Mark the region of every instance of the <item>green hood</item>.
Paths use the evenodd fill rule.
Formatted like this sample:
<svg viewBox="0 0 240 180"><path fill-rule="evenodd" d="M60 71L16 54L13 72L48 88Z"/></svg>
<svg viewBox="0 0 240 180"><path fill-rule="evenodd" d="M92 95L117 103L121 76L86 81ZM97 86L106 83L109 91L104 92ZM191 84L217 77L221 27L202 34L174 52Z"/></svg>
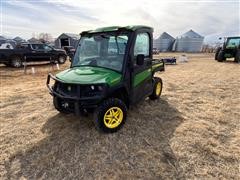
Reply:
<svg viewBox="0 0 240 180"><path fill-rule="evenodd" d="M92 84L107 83L110 87L119 83L121 79L121 74L109 69L98 67L84 66L80 66L82 67L76 67L65 70L57 74L56 75L57 78L67 83L82 84Z"/></svg>

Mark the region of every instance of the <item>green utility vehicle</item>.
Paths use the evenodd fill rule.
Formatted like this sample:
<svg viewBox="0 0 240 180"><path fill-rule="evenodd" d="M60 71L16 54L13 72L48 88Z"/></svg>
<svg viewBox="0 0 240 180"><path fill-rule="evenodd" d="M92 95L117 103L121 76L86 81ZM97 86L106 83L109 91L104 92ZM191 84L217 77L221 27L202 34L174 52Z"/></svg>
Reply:
<svg viewBox="0 0 240 180"><path fill-rule="evenodd" d="M240 37L228 37L224 39L224 41L223 46L218 48L216 51L215 56L215 60L222 62L226 60L226 58L234 58L235 63L236 62L240 62Z"/></svg>
<svg viewBox="0 0 240 180"><path fill-rule="evenodd" d="M152 54L153 28L145 26L131 26L121 27L115 26L113 27L108 27L82 32L80 41L73 59L70 68L59 73L55 76L49 74L47 80L47 85L53 98L53 103L56 109L63 113L74 113L77 115L88 112L94 112L94 122L98 130L105 132L115 132L121 128L125 122L127 117L127 109L132 105L149 96L150 100L158 99L162 91L162 80L154 75L157 71L164 71L164 62L160 60L154 60ZM51 83L51 79L56 81Z"/></svg>

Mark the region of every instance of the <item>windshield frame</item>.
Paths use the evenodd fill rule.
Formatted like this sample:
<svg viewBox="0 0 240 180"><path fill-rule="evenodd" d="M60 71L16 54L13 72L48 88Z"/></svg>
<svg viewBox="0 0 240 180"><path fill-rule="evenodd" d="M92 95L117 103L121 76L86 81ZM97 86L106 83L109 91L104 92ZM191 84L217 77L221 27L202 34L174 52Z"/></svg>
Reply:
<svg viewBox="0 0 240 180"><path fill-rule="evenodd" d="M81 39L86 37L89 38L95 36L103 35L117 36L126 35L128 38L123 57L122 67L120 71L110 68L101 66L87 65L79 65L73 66L74 59L77 54L75 53L74 56L73 60L71 62L70 68L79 67L94 67L103 68L114 71L118 73L119 73L123 74L126 68L126 61L128 56L131 38L131 33L130 31L122 30L120 31L109 31L105 32L89 33L84 33L81 37L78 42L78 44L76 48L76 52L77 52L77 50L81 41Z"/></svg>

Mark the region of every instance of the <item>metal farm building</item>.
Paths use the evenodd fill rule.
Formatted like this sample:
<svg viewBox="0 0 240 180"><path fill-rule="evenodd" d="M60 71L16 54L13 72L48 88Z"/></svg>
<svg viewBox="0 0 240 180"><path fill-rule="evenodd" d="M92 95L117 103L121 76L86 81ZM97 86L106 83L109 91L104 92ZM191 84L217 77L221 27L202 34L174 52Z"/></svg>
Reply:
<svg viewBox="0 0 240 180"><path fill-rule="evenodd" d="M18 36L13 39L18 45L19 45L26 42L26 40Z"/></svg>
<svg viewBox="0 0 240 180"><path fill-rule="evenodd" d="M174 43L173 47L173 51L188 52L200 52L201 50L204 38L204 37L200 35L192 30L189 31L185 33L180 36L177 37Z"/></svg>
<svg viewBox="0 0 240 180"><path fill-rule="evenodd" d="M155 39L153 42L153 48L155 48L160 51L164 52L167 51L171 51L172 49L173 44L175 39L170 35L167 33L166 32L162 33L159 37L160 38Z"/></svg>
<svg viewBox="0 0 240 180"><path fill-rule="evenodd" d="M55 41L55 47L57 48L61 48L65 46L71 46L76 47L80 38L80 35L76 34L68 33L64 33L60 35Z"/></svg>

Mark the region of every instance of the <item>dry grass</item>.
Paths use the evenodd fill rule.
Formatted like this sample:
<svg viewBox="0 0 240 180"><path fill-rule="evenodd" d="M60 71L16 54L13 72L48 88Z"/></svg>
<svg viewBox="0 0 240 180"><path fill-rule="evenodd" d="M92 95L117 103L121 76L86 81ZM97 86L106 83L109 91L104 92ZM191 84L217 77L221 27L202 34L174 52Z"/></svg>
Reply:
<svg viewBox="0 0 240 180"><path fill-rule="evenodd" d="M123 129L117 133L107 135L98 133L94 128L91 117L75 117L71 115L59 115L52 105L52 99L45 86L47 72L52 69L47 66L35 66L37 73L33 75L23 75L22 70L10 69L0 67L1 74L0 121L1 128L0 137L0 179L38 178L47 179L104 179L132 179L136 178L151 179L211 179L215 178L234 179L240 179L239 165L240 161L240 85L239 81L240 73L240 65L233 63L219 63L212 60L214 55L200 54L187 54L191 62L182 64L166 66L166 72L158 75L163 78L164 86L162 98L155 102L147 100L132 108L129 112L128 120ZM180 54L162 54L162 56L171 56ZM60 68L67 68L68 63Z"/></svg>

